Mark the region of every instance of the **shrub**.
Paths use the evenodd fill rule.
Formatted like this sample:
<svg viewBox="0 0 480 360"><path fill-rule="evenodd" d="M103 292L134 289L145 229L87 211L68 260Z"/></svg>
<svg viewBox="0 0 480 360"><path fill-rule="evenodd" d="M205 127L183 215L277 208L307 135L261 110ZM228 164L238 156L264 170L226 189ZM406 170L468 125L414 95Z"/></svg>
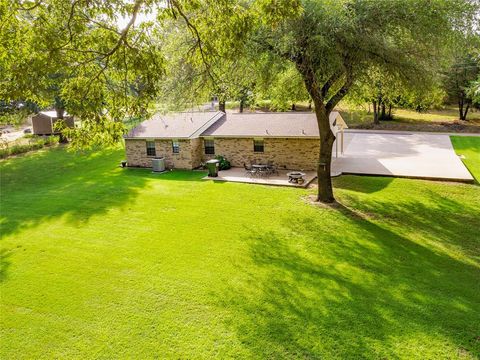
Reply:
<svg viewBox="0 0 480 360"><path fill-rule="evenodd" d="M215 157L215 158L220 161L219 166L219 170L227 170L231 168L231 163L226 159L223 156L219 155Z"/></svg>
<svg viewBox="0 0 480 360"><path fill-rule="evenodd" d="M28 152L28 151L37 150L42 148L46 146L50 146L59 143L59 137L55 136L43 137L34 136L29 138L29 144L16 144L12 146L8 147L8 145L1 149L0 150L0 158L5 158L11 155L16 155Z"/></svg>

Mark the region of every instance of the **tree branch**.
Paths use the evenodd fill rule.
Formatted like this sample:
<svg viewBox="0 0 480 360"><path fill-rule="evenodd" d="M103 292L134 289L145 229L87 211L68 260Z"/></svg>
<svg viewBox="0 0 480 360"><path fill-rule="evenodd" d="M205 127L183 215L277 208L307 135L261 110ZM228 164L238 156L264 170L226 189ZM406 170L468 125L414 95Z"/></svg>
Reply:
<svg viewBox="0 0 480 360"><path fill-rule="evenodd" d="M348 92L353 83L353 77L350 70L349 72L347 69L346 75L346 79L344 84L337 92L337 93L330 98L326 105L326 108L327 112L331 112L333 110L340 100L342 100Z"/></svg>
<svg viewBox="0 0 480 360"><path fill-rule="evenodd" d="M183 11L181 7L176 0L168 0L171 7L173 15L172 16L176 19L175 9L181 17L182 17L186 24L188 28L194 36L196 40L196 44L198 47L202 61L206 68L208 75L215 84L216 80L216 77L214 73L211 68L210 64L207 60L207 55L203 46L202 42L201 37L197 28L192 23L188 17Z"/></svg>
<svg viewBox="0 0 480 360"><path fill-rule="evenodd" d="M32 10L41 5L42 1L43 0L39 0L29 7L25 7L21 6L18 7L18 10L27 11L28 11Z"/></svg>
<svg viewBox="0 0 480 360"><path fill-rule="evenodd" d="M113 48L106 53L102 55L99 59L94 58L87 61L85 63L91 62L97 60L102 61L100 60L105 60L104 66L100 66L100 70L96 74L96 75L91 78L87 85L87 89L83 95L85 96L89 93L92 83L96 80L105 72L108 67L111 56L120 48L122 44L126 42L126 38L130 29L135 22L138 13L143 2L143 0L137 0L134 5L133 9L132 16L126 26L121 32L120 36Z"/></svg>
<svg viewBox="0 0 480 360"><path fill-rule="evenodd" d="M323 97L325 98L327 96L328 92L333 85L344 75L344 71L340 71L340 70L336 72L326 81L321 90L322 96Z"/></svg>

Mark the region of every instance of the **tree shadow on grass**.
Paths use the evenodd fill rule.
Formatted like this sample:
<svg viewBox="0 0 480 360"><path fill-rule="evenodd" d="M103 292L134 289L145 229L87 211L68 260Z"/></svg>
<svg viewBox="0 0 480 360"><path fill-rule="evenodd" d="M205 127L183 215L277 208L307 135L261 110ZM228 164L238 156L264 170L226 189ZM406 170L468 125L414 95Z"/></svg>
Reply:
<svg viewBox="0 0 480 360"><path fill-rule="evenodd" d="M463 355L475 357L480 355L480 317L479 266L453 257L447 252L440 251L372 221L362 213L341 206L316 215L288 214L279 230L260 233L252 228L246 241L255 270L250 266L244 268L242 273L221 296L223 305L233 313L228 324L256 358L408 358L415 357L430 358ZM437 208L418 208L419 204L402 204L393 211L416 214L420 209L429 220L439 211L455 211L458 205L450 199L444 199L444 206ZM462 229L461 221L453 221L443 226L456 227L441 237L446 238L457 231L465 236L475 236L473 228ZM336 228L326 226L325 217L336 218ZM451 238L450 242L461 246L461 235ZM442 228L432 228L432 236L440 235ZM469 209L471 217L480 216L478 210ZM387 211L377 203L377 214Z"/></svg>
<svg viewBox="0 0 480 360"><path fill-rule="evenodd" d="M469 203L452 200L449 196L425 188L422 192L425 200L421 202L417 201L408 202L402 201L385 201L369 199L369 201L363 201L362 199L347 195L342 196L350 204L350 208L344 211L353 212L354 208L356 213L371 220L385 224L394 229L399 228L407 229L407 232L430 241L432 245L437 246L439 250L445 246L466 256L480 266L480 237L478 230L480 215L480 202L473 201ZM476 193L472 192L473 198ZM461 186L471 186L469 185L457 185Z"/></svg>
<svg viewBox="0 0 480 360"><path fill-rule="evenodd" d="M2 237L13 234L23 229L40 225L45 221L56 218L63 217L69 222L75 225L80 225L86 222L94 215L105 213L110 208L123 206L135 198L139 190L145 187L151 175L145 173L125 171L118 166L123 154L123 150L107 150L95 153L85 153L81 154L69 152L62 148L57 148L8 160L1 164L1 184L2 206L0 226Z"/></svg>
<svg viewBox="0 0 480 360"><path fill-rule="evenodd" d="M388 187L392 181L394 181L393 177L372 176L368 176L368 181L365 182L366 176L360 175L344 175L334 179L334 187L336 188L349 190L362 193L374 193L382 190Z"/></svg>
<svg viewBox="0 0 480 360"><path fill-rule="evenodd" d="M7 275L7 271L10 266L11 262L9 258L12 254L11 250L5 249L1 249L0 252L0 282L2 282L6 279Z"/></svg>
<svg viewBox="0 0 480 360"><path fill-rule="evenodd" d="M178 169L172 170L168 170L164 172L154 172L149 168L131 167L133 168L125 168L124 171L133 176L147 177L150 178L168 181L183 181L190 182L194 181L203 182L203 178L206 176L207 172L198 170L182 170Z"/></svg>

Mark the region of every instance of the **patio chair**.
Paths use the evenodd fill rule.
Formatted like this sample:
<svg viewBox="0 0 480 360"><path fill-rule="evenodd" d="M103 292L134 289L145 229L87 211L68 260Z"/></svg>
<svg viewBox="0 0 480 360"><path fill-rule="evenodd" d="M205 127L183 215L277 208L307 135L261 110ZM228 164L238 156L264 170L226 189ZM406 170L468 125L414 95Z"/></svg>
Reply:
<svg viewBox="0 0 480 360"><path fill-rule="evenodd" d="M277 167L274 165L273 161L269 160L267 163L270 174L274 174L277 175L279 174L278 171Z"/></svg>
<svg viewBox="0 0 480 360"><path fill-rule="evenodd" d="M255 170L253 169L251 165L249 166L248 167L245 163L243 164L246 174L247 175L251 177L256 176L257 174Z"/></svg>

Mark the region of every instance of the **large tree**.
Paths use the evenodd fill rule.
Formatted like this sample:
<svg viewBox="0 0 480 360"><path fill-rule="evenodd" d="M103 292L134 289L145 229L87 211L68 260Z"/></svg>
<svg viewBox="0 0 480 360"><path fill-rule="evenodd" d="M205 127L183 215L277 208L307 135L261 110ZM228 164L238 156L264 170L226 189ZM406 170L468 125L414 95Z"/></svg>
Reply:
<svg viewBox="0 0 480 360"><path fill-rule="evenodd" d="M392 109L396 107L408 108L420 112L425 111L434 106L440 106L443 102L445 97L445 93L441 85L441 78L439 73L425 72L420 76L404 77L394 76L376 71L373 69L356 80L351 90L345 100L355 105L363 105L367 103L373 110L373 124L379 124L381 120L389 120L393 119Z"/></svg>
<svg viewBox="0 0 480 360"><path fill-rule="evenodd" d="M356 79L363 75L373 67L400 77L420 73L427 67L434 67L443 50L457 30L468 31L472 28L469 21L478 9L478 1L440 0L413 0L403 1L381 0L310 1L306 0L301 2L301 8L298 14L288 17L284 17L274 24L261 22L251 39L261 50L271 52L284 59L293 63L301 75L314 104L320 134L318 171L318 200L324 202L334 202L330 172L331 166L332 145L335 139L329 125L329 114L351 89Z"/></svg>
<svg viewBox="0 0 480 360"><path fill-rule="evenodd" d="M458 54L453 64L445 75L444 85L450 100L454 102L458 105L459 116L460 120L466 121L468 113L473 103L472 93L468 90L472 82L476 80L480 73L480 54L476 55L470 52L467 52Z"/></svg>
<svg viewBox="0 0 480 360"><path fill-rule="evenodd" d="M107 1L58 0L18 1L0 0L0 99L5 100L25 99L32 100L44 106L53 105L61 114L64 109L82 119L82 127L69 131L69 136L77 146L107 145L119 140L124 130L122 121L126 115L142 113L157 95L159 80L163 75L165 57L158 42L152 40L156 38L155 27L150 28L151 22L137 23L137 17L150 11L149 6L155 6L155 1L127 1L117 0ZM161 18L168 9L157 6Z"/></svg>
<svg viewBox="0 0 480 360"><path fill-rule="evenodd" d="M204 46L197 49L207 63L211 74L215 72L215 58L229 59L253 55L257 57L265 53L292 64L303 80L305 87L313 101L320 134L318 172L318 200L325 202L334 202L331 179L331 163L332 147L335 137L330 129L329 114L349 92L355 82L376 68L385 76L408 80L413 77L420 77L427 71L439 69L441 59L446 55L444 51L458 33L466 34L474 29L471 23L478 8L478 0L410 0L406 1L388 0L344 0L340 1L318 0L291 0L279 1L260 0L219 2L220 6L225 6L221 21L212 21L209 1L198 1L197 7L184 14L188 21L196 30L194 34ZM232 24L242 24L241 31L234 32L238 28Z"/></svg>

